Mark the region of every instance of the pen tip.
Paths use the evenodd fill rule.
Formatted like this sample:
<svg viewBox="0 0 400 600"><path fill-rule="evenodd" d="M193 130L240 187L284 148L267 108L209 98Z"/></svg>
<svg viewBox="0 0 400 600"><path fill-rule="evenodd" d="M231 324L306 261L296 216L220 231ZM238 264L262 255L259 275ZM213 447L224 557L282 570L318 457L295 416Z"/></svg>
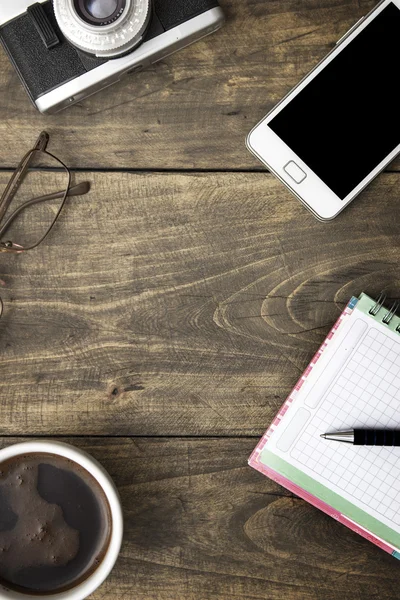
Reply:
<svg viewBox="0 0 400 600"><path fill-rule="evenodd" d="M325 434L320 434L320 437L326 439L326 434L324 433Z"/></svg>

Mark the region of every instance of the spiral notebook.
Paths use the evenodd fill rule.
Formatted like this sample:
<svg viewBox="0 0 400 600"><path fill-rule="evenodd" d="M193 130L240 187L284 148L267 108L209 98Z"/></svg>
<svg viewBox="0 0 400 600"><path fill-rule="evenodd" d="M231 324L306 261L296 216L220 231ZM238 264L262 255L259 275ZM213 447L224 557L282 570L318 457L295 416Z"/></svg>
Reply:
<svg viewBox="0 0 400 600"><path fill-rule="evenodd" d="M320 438L321 433L359 428L400 429L400 318L396 316L397 304L385 309L382 295L376 302L363 293L359 298L352 299L307 368L249 459L250 465L393 555L400 559L400 447L364 447L330 441Z"/></svg>

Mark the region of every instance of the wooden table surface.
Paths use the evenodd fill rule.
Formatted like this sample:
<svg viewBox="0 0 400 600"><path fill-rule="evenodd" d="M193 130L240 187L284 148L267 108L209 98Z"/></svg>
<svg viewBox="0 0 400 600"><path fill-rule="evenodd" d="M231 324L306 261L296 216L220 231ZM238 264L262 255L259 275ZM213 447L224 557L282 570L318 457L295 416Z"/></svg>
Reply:
<svg viewBox="0 0 400 600"><path fill-rule="evenodd" d="M0 279L4 280L5 315L0 323L1 446L29 437L61 438L89 451L107 467L120 489L126 517L125 543L117 567L92 600L255 600L399 599L399 565L393 558L247 466L248 455L351 295L365 291L373 295L386 288L392 297L400 297L398 237L400 161L396 161L346 211L328 225L317 222L245 149L244 138L252 126L334 46L336 40L376 3L369 0L221 0L229 20L222 31L58 115L46 118L34 111L5 55L0 51L0 188L43 128L51 132L51 150L73 168L75 181L87 179L93 184L89 196L70 199L53 233L40 248L22 256L0 255Z"/></svg>

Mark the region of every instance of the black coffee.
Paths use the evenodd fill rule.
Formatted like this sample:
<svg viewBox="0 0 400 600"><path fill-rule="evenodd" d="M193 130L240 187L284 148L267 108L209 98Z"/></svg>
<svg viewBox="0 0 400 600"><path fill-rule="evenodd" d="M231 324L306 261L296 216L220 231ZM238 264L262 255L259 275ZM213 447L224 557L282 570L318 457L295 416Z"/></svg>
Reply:
<svg viewBox="0 0 400 600"><path fill-rule="evenodd" d="M111 518L109 505L106 496L97 481L84 469L76 463L60 456L42 453L33 453L13 458L0 464L0 583L12 590L35 595L44 595L71 589L80 583L96 570L104 557L109 544L111 532Z"/></svg>

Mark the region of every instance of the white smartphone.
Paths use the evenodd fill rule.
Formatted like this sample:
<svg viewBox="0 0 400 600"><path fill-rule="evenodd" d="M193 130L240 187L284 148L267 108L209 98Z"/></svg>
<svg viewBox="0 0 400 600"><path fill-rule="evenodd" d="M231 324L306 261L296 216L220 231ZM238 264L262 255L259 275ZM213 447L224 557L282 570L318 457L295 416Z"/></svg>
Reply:
<svg viewBox="0 0 400 600"><path fill-rule="evenodd" d="M400 106L399 83L400 48L400 0L382 0L377 7L353 26L339 41L336 46L250 133L247 139L248 149L262 162L321 220L331 220L348 205L400 152Z"/></svg>

